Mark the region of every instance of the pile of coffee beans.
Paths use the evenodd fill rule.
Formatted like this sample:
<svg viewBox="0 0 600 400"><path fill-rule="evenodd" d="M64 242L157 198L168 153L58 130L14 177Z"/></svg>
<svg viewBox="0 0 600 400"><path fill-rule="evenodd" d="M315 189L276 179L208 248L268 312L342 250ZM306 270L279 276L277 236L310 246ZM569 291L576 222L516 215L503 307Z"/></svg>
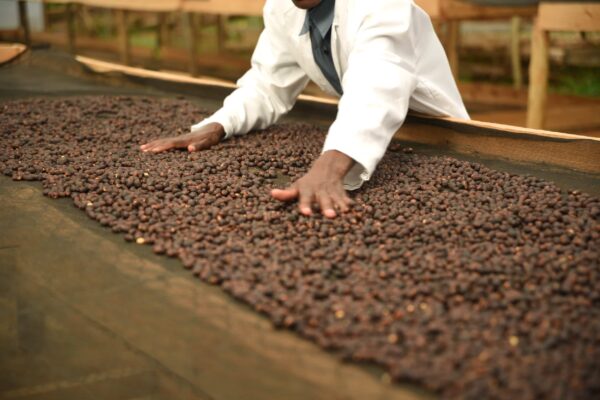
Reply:
<svg viewBox="0 0 600 400"><path fill-rule="evenodd" d="M76 206L129 241L152 246L154 252L177 258L203 281L217 285L271 319L276 326L292 330L351 361L377 363L397 382L413 382L448 398L575 399L600 398L600 199L583 193L563 190L545 180L495 171L478 164L445 157L422 156L393 143L370 183L351 195L355 203L351 211L336 219L301 216L294 205L272 201L268 191L301 177L319 155L326 131L309 125L283 125L224 142L207 151L190 154L182 150L153 155L139 152L139 145L151 139L188 132L189 126L208 115L185 100L125 97L84 97L60 99L32 99L3 103L0 118L0 171L16 180L37 180L43 182L44 194L53 198L71 197Z"/></svg>

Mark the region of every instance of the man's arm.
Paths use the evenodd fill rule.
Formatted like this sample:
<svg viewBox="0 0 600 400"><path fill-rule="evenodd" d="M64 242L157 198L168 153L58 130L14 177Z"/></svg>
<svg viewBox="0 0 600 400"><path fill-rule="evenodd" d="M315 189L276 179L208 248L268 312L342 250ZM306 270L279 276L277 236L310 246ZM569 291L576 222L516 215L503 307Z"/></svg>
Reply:
<svg viewBox="0 0 600 400"><path fill-rule="evenodd" d="M330 129L324 145L323 152L335 150L345 154L355 160L357 165L345 179L345 186L358 188L364 181L369 180L377 165L383 156L391 140L404 121L408 112L409 102L417 83L415 71L417 60L416 48L419 38L413 37L414 29L410 26L414 22L413 13L417 11L409 0L373 0L369 2L354 1L355 7L361 7L362 20L354 47L349 57L347 70L343 78L344 94L340 101L337 118Z"/></svg>
<svg viewBox="0 0 600 400"><path fill-rule="evenodd" d="M254 129L263 129L271 125L292 108L299 94L306 86L309 79L289 52L290 44L285 39L286 35L282 34L282 29L285 29L285 21L277 20L271 9L272 2L270 0L265 7L264 16L265 28L260 37L252 58L252 67L238 82L238 88L225 99L223 107L212 116L193 126L190 134L155 141L142 146L142 151L163 151L172 148L184 148L200 150L208 147L214 143L215 134L210 132L221 129L223 138L245 134Z"/></svg>
<svg viewBox="0 0 600 400"><path fill-rule="evenodd" d="M350 201L343 187L355 189L370 177L396 131L400 128L407 114L409 101L416 84L414 69L416 58L414 41L410 28L412 8L410 1L386 0L372 0L368 2L355 1L353 7L361 7L362 20L354 47L349 57L349 64L343 79L344 94L340 101L336 120L330 129L324 145L323 153L306 175L287 189L272 191L272 196L281 201L299 200L300 211L305 215L310 215L312 203L318 204L323 214L328 217L336 217L335 209L345 212Z"/></svg>

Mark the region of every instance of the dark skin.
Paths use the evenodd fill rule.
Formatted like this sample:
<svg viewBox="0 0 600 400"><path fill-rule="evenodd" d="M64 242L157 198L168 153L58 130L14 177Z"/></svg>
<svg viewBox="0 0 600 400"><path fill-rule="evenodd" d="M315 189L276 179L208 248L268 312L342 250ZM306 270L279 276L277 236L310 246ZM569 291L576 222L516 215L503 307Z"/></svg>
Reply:
<svg viewBox="0 0 600 400"><path fill-rule="evenodd" d="M285 189L273 189L270 194L274 199L285 202L298 201L299 210L304 215L309 216L313 214L313 208L316 204L323 215L328 218L335 218L339 213L343 213L348 211L352 202L343 186L343 179L356 162L345 154L334 150L323 152L313 164L310 170L301 178ZM154 140L140 147L143 152L156 153L173 149L186 149L191 152L207 149L220 142L225 136L224 128L219 123L212 123L192 133L168 138ZM322 0L292 0L296 6L302 9L310 9L319 4Z"/></svg>

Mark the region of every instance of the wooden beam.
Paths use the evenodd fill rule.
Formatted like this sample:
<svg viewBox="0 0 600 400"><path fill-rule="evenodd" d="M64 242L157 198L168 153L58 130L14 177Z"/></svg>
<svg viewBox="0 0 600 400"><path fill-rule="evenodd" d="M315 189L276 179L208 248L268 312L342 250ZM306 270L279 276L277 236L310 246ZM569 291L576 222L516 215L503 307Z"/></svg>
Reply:
<svg viewBox="0 0 600 400"><path fill-rule="evenodd" d="M120 9L115 11L116 21L118 36L119 51L121 62L126 65L129 65L131 61L130 58L130 45L128 27L127 18L128 20L128 11Z"/></svg>
<svg viewBox="0 0 600 400"><path fill-rule="evenodd" d="M23 36L23 43L27 45L28 47L31 46L31 34L29 21L27 9L27 2L22 0L18 0L18 9L20 24Z"/></svg>
<svg viewBox="0 0 600 400"><path fill-rule="evenodd" d="M573 31L577 32L588 31L600 31L600 4L596 3L572 3L568 2L562 3L546 3L542 2L539 7L539 25L540 29L548 31Z"/></svg>
<svg viewBox="0 0 600 400"><path fill-rule="evenodd" d="M600 173L600 139L580 136L532 130L495 124L487 124L474 121L463 121L452 119L440 119L412 117L408 119L395 137L401 140L417 143L443 147L465 154L475 154L494 157L513 162L543 163L590 173Z"/></svg>
<svg viewBox="0 0 600 400"><path fill-rule="evenodd" d="M547 31L540 28L539 19L536 19L532 31L532 50L529 73L529 89L527 119L527 127L537 129L542 129L544 125L545 111L547 100L548 79L549 71L548 49L549 47L549 35Z"/></svg>

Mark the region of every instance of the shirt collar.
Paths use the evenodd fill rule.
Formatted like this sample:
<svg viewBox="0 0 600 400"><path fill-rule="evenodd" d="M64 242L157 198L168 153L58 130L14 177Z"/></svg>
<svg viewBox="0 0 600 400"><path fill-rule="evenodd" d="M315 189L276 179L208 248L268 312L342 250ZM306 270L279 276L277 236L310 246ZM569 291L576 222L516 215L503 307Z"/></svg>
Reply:
<svg viewBox="0 0 600 400"><path fill-rule="evenodd" d="M317 6L307 11L306 16L300 35L306 34L309 30L311 24L316 27L323 38L327 35L333 24L335 7L335 0L322 0Z"/></svg>

